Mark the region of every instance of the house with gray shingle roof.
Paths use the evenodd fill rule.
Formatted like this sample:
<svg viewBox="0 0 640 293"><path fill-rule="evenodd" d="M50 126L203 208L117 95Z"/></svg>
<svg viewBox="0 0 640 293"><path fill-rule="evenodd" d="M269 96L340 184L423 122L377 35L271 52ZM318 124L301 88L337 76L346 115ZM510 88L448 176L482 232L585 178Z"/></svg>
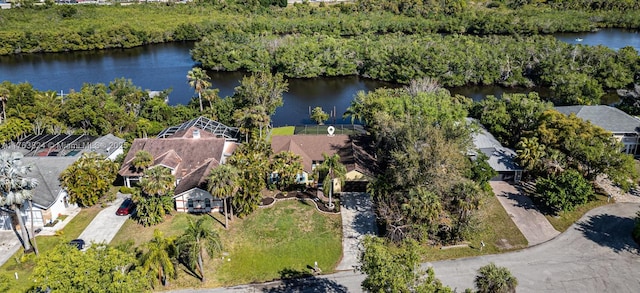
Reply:
<svg viewBox="0 0 640 293"><path fill-rule="evenodd" d="M69 208L77 205L69 203L67 192L62 187L59 180L60 174L80 157L82 153L93 152L104 155L109 159L114 160L117 155L123 152L122 147L124 140L109 134L98 138L79 135L48 135L44 134L38 135L33 134L8 146L3 150L7 151L18 152L25 156L20 160L27 166L31 166L31 171L26 176L37 180L38 184L32 191L32 195L34 227L42 227L47 223L54 221ZM0 230L7 230L12 229L11 216L5 211L0 213ZM22 206L21 213L25 222L30 222L31 212L27 204ZM46 142L33 143L25 140L39 138L46 138ZM82 141L82 143L75 142Z"/></svg>
<svg viewBox="0 0 640 293"><path fill-rule="evenodd" d="M559 106L554 109L566 115L574 114L578 117L604 129L612 133L614 137L624 144L624 152L628 154L637 154L638 150L640 127L640 120L636 117L629 115L617 108L604 105L588 106L578 105L580 106Z"/></svg>
<svg viewBox="0 0 640 293"><path fill-rule="evenodd" d="M466 118L468 123L476 123L481 127L473 133L473 142L475 149L469 150L468 155L475 160L478 156L480 151L488 157L488 163L499 175L491 179L493 181L513 181L518 182L522 176L523 168L517 164L517 155L514 150L504 147L499 143L496 138L474 119L470 118Z"/></svg>

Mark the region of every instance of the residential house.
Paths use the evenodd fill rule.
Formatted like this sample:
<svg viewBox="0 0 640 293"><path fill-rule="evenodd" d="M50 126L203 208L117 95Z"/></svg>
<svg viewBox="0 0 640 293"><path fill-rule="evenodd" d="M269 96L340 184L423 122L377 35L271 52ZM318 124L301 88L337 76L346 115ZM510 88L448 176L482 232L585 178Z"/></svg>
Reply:
<svg viewBox="0 0 640 293"><path fill-rule="evenodd" d="M640 120L636 117L627 114L617 108L604 105L587 106L580 105L578 106L561 106L555 107L556 110L566 115L574 114L578 117L604 129L612 133L614 137L624 145L623 151L628 154L638 154L639 150L638 146L640 143L639 137L640 127Z"/></svg>
<svg viewBox="0 0 640 293"><path fill-rule="evenodd" d="M134 140L119 172L123 178L125 185L129 187L138 182L143 175L142 171L133 167L132 161L138 151L148 151L154 159L151 168L161 167L170 169L172 175L176 177L174 197L177 212L208 212L222 207L221 199L216 199L206 190L208 176L213 168L225 163L227 158L231 156L237 145L236 141L239 135L237 129L227 127L217 122L203 117L200 117L177 126L168 128L161 132L157 138L140 138Z"/></svg>
<svg viewBox="0 0 640 293"><path fill-rule="evenodd" d="M323 154L331 155L340 154L341 162L347 168L345 190L353 189L362 189L373 175L373 171L376 165L375 159L368 148L369 144L364 137L351 137L348 135L289 135L287 136L272 136L271 146L274 153L278 153L284 151L290 151L298 155L302 158L303 173L298 175L296 182L306 184L310 184L314 181L310 178L315 168L322 163L324 159ZM341 187L337 182L333 189L337 192L341 192ZM272 174L273 177L278 175Z"/></svg>
<svg viewBox="0 0 640 293"><path fill-rule="evenodd" d="M28 204L22 204L21 215L26 222L30 222L33 213L34 227L42 227L46 224L55 221L66 209L75 205L68 202L68 194L62 187L59 181L60 174L80 157L83 152L94 152L105 155L109 159L113 160L119 154L123 152L122 146L125 141L110 134L99 138L83 135L68 135L64 134L54 135L41 135L29 135L8 146L3 150L20 152L25 156L21 159L24 165L31 166L31 172L25 175L38 180L38 185L32 192L32 214ZM13 229L9 212L3 210L0 214L0 230L8 230Z"/></svg>
<svg viewBox="0 0 640 293"><path fill-rule="evenodd" d="M517 164L517 155L515 151L511 149L502 146L493 135L489 132L481 125L477 123L480 127L480 129L473 133L473 142L475 149L469 151L468 154L474 160L478 157L479 153L485 154L488 158L488 164L499 174L490 180L494 181L512 181L517 182L521 179L523 170L524 169ZM474 119L467 118L467 123L476 123Z"/></svg>

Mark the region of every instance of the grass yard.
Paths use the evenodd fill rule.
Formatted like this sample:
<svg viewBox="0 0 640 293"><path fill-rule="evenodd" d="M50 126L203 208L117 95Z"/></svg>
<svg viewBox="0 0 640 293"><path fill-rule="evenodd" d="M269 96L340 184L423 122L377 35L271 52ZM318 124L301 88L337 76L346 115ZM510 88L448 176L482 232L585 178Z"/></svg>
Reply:
<svg viewBox="0 0 640 293"><path fill-rule="evenodd" d="M25 292L33 285L30 281L33 269L35 265L35 254L30 254L24 255L21 249L15 255L0 268L0 276L6 276L9 281L9 292ZM59 236L37 236L36 241L41 255L50 250L58 244L67 242L78 237L98 213L101 209L97 207L93 207L84 209L67 224ZM15 279L14 274L17 272L19 276L18 280Z"/></svg>
<svg viewBox="0 0 640 293"><path fill-rule="evenodd" d="M230 223L230 230L225 230L222 225L224 218L220 215L215 215L214 226L221 237L224 247L224 256L205 261L207 282L203 284L182 265L178 269L179 275L177 280L170 280L171 286L165 289L173 289L189 287L215 287L267 281L280 278L283 271L309 272L308 266L313 266L316 260L324 273L332 272L341 257L341 215L326 215L319 212L311 205L294 200L276 202L273 207L260 209L244 219L236 219ZM209 215L194 215L179 213L170 217L162 224L152 227L143 227L128 219L111 244L120 244L133 241L137 247L152 238L154 229L162 230L165 236L180 236L188 222L188 218L209 217Z"/></svg>
<svg viewBox="0 0 640 293"><path fill-rule="evenodd" d="M560 212L557 216L551 215L545 215L545 216L554 228L559 231L562 232L566 231L569 227L577 221L587 212L597 207L602 206L608 204L607 200L608 198L607 196L600 194L596 194L595 199L585 204L578 207L573 211L569 212Z"/></svg>
<svg viewBox="0 0 640 293"><path fill-rule="evenodd" d="M444 249L440 249L440 247L427 247L424 259L426 261L432 261L477 256L487 254L494 254L526 247L528 243L526 239L508 215L495 196L492 194L485 198L479 213L480 229L469 239L469 247L464 247ZM486 246L480 250L480 243L482 240Z"/></svg>
<svg viewBox="0 0 640 293"><path fill-rule="evenodd" d="M281 127L273 128L271 134L273 136L280 136L293 135L295 127L293 126L283 126L285 127Z"/></svg>

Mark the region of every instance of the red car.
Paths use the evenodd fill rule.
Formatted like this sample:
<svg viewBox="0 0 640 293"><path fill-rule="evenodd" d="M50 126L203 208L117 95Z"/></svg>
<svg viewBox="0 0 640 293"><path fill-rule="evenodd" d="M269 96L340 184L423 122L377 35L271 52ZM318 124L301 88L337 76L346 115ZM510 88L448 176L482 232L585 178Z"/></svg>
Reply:
<svg viewBox="0 0 640 293"><path fill-rule="evenodd" d="M116 212L116 215L120 216L124 216L129 215L133 212L134 206L134 205L133 201L129 198L125 199Z"/></svg>

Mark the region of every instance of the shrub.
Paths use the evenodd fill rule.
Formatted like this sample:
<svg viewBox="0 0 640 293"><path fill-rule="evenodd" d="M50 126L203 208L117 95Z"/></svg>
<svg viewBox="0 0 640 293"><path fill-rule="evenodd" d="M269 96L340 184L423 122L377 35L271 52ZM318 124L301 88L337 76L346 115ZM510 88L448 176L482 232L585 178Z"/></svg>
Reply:
<svg viewBox="0 0 640 293"><path fill-rule="evenodd" d="M536 193L541 197L544 204L555 211L570 211L574 210L576 206L584 204L592 197L594 193L592 185L576 170L569 169L558 176L539 179L536 184Z"/></svg>

